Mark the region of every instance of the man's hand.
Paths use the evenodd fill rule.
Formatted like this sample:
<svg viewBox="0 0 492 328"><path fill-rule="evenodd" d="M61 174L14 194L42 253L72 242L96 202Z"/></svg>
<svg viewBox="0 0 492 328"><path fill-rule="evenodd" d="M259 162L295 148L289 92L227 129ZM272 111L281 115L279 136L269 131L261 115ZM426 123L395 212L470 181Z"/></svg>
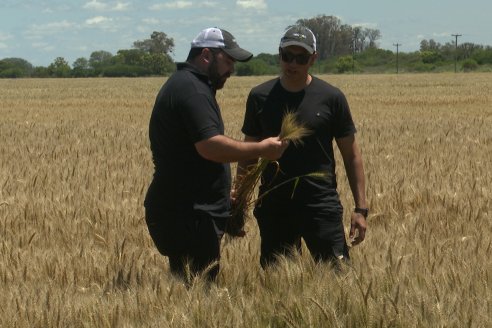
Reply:
<svg viewBox="0 0 492 328"><path fill-rule="evenodd" d="M363 215L359 213L353 212L351 216L351 227L350 231L349 238L351 241L352 246L358 245L360 243L365 239L365 235L367 227L367 224L366 219Z"/></svg>
<svg viewBox="0 0 492 328"><path fill-rule="evenodd" d="M288 146L290 141L286 140L281 140L277 137L271 137L260 141L260 143L263 148L262 153L262 157L268 160L276 160L281 157L283 153Z"/></svg>
<svg viewBox="0 0 492 328"><path fill-rule="evenodd" d="M233 187L230 192L231 204L231 217L227 218L225 232L232 237L245 237L246 233L246 232L243 227L239 228L234 226L233 220L232 222L233 215L237 217L242 215L244 220L244 213L237 213L237 193L235 187Z"/></svg>

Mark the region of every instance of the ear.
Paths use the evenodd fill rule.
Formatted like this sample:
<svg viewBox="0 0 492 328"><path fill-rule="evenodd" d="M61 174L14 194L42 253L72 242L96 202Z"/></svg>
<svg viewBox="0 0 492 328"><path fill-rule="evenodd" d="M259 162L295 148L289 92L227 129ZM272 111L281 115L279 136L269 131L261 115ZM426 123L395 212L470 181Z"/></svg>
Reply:
<svg viewBox="0 0 492 328"><path fill-rule="evenodd" d="M316 52L314 52L310 59L310 66L312 66L316 61L318 57L318 53Z"/></svg>
<svg viewBox="0 0 492 328"><path fill-rule="evenodd" d="M201 54L204 61L204 62L209 63L213 61L213 55L212 50L211 52L209 48L203 48L202 50L202 54Z"/></svg>

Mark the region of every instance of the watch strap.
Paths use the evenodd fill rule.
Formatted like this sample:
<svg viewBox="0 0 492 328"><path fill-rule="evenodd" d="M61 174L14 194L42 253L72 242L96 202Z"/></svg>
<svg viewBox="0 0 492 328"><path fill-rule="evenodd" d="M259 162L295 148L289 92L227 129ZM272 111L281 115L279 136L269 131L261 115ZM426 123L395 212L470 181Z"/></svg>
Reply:
<svg viewBox="0 0 492 328"><path fill-rule="evenodd" d="M363 208L355 207L354 210L355 213L358 213L363 215L365 217L363 218L367 218L369 211L369 209L367 208Z"/></svg>

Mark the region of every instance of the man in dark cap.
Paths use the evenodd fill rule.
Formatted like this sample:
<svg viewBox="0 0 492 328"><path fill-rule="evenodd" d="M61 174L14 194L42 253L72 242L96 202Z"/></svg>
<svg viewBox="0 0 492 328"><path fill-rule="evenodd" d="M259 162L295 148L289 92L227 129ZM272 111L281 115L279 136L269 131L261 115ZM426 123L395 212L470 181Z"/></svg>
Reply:
<svg viewBox="0 0 492 328"><path fill-rule="evenodd" d="M220 243L225 227L226 219L230 214L230 191L231 185L230 162L261 157L274 160L280 157L287 145L276 137L268 138L258 142L242 142L224 136L224 126L219 106L215 99L216 90L221 89L234 71L235 61L245 62L252 58L252 54L239 46L233 36L225 30L218 28L206 28L192 42L190 51L186 62L177 64L177 70L165 83L157 96L149 124L149 134L155 173L146 195L145 204L147 225L151 236L160 253L169 257L170 271L187 280L192 276L206 270L206 275L211 280L215 279L219 269Z"/></svg>
<svg viewBox="0 0 492 328"><path fill-rule="evenodd" d="M260 141L279 133L282 117L286 111L294 111L297 117L312 133L303 139L303 145L290 145L278 161L278 167L272 164L264 171L260 188L261 199L253 210L258 223L261 237L261 254L260 259L262 267L275 262L277 255L289 254L293 249L301 251L301 237L315 260L337 263L341 260L348 261L349 255L343 224L343 210L337 190L334 153L332 144L334 139L341 153L354 200L349 237L353 246L364 240L366 229L366 219L368 212L365 195L365 181L361 153L355 139L356 130L345 95L337 88L320 79L309 74L309 69L317 60L316 39L311 30L302 26L293 26L287 29L280 41L279 52L281 73L279 77L263 83L252 89L247 101L246 112L242 130L245 135L245 141ZM238 163L238 181L248 166L257 162L245 160ZM311 177L310 173L324 173L328 178Z"/></svg>

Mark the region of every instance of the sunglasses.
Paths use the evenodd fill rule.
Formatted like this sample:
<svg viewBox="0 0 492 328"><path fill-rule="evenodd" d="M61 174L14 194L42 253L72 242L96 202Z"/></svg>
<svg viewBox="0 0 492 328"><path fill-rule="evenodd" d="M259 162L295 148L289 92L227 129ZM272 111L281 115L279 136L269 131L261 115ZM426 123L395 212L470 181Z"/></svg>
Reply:
<svg viewBox="0 0 492 328"><path fill-rule="evenodd" d="M297 64L302 65L306 65L311 57L311 54L301 53L303 54L294 54L287 51L281 50L280 52L282 61L286 62L287 63L291 63L295 60Z"/></svg>

